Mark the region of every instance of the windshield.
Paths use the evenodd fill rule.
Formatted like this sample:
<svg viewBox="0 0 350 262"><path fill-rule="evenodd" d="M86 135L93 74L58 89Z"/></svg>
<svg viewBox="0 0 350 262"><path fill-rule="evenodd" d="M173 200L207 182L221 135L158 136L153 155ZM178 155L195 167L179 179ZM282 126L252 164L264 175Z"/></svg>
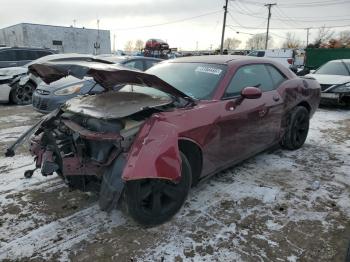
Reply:
<svg viewBox="0 0 350 262"><path fill-rule="evenodd" d="M188 96L195 99L203 100L211 98L213 92L217 86L221 78L226 71L226 65L215 64L199 63L178 63L163 63L156 65L148 70L147 69L147 73L156 75L163 80L184 93Z"/></svg>
<svg viewBox="0 0 350 262"><path fill-rule="evenodd" d="M332 61L330 62L329 62L320 67L316 72L315 70L315 74L336 75L340 75L349 76L349 68L346 67L345 63L344 63L341 61Z"/></svg>

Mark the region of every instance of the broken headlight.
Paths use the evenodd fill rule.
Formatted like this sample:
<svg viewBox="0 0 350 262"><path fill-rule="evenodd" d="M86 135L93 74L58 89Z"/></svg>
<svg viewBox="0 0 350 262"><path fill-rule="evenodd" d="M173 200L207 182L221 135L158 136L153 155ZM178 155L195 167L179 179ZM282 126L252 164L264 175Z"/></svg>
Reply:
<svg viewBox="0 0 350 262"><path fill-rule="evenodd" d="M332 89L332 92L339 93L350 93L350 82L343 84L337 86Z"/></svg>
<svg viewBox="0 0 350 262"><path fill-rule="evenodd" d="M54 94L60 96L64 96L68 95L75 94L79 93L84 84L78 84L73 86L72 86L61 89L54 92Z"/></svg>

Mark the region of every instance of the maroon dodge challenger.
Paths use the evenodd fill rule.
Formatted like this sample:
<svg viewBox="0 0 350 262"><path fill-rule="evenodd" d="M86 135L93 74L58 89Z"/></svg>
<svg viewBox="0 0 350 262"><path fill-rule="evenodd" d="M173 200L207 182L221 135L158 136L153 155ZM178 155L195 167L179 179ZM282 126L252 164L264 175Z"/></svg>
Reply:
<svg viewBox="0 0 350 262"><path fill-rule="evenodd" d="M202 56L182 58L163 62L145 72L141 72L115 65L102 64L94 60L89 61L49 62L30 65L29 71L49 83L70 75L80 78L87 76L91 77L104 88L103 92L74 98L57 110L46 116L25 133L5 153L12 157L17 146L30 137L30 152L35 157L36 165L44 176L58 174L69 186L83 190L98 190L100 207L104 210L109 210L121 204L135 220L144 225L155 225L167 221L181 208L191 187L203 179L277 144L294 151L303 145L308 133L310 119L319 105L320 97L320 86L313 78L299 78L287 68L273 61L258 58L239 56ZM24 176L31 177L34 170L27 170Z"/></svg>

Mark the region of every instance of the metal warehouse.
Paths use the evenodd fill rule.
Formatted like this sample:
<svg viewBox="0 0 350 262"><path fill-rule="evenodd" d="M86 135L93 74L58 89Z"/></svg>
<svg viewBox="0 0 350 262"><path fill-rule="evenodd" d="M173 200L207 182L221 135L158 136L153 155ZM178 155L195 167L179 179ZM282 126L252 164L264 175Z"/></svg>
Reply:
<svg viewBox="0 0 350 262"><path fill-rule="evenodd" d="M56 49L61 53L72 53L95 54L111 53L110 30L93 29L70 27L56 26L48 25L25 23L21 23L1 29L0 30L0 45L13 46L40 47Z"/></svg>

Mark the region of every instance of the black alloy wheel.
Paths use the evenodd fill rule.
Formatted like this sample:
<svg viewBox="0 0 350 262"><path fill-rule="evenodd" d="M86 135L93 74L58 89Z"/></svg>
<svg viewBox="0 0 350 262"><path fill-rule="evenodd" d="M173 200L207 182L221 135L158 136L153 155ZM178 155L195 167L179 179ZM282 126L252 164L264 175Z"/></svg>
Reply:
<svg viewBox="0 0 350 262"><path fill-rule="evenodd" d="M31 104L32 100L32 96L35 89L35 85L29 82L22 86L21 86L17 81L12 88L10 95L11 100L14 104L21 105L26 105Z"/></svg>
<svg viewBox="0 0 350 262"><path fill-rule="evenodd" d="M292 110L289 116L287 129L285 134L281 143L283 147L291 150L295 150L300 148L304 143L307 137L309 128L309 113L307 109L302 106L298 106Z"/></svg>
<svg viewBox="0 0 350 262"><path fill-rule="evenodd" d="M191 186L192 180L191 167L185 155L181 153L182 166L181 173L181 179L177 184L164 179L147 179L132 181L126 183L126 189L125 193L126 207L130 215L140 224L149 226L164 223L177 213L185 201Z"/></svg>

